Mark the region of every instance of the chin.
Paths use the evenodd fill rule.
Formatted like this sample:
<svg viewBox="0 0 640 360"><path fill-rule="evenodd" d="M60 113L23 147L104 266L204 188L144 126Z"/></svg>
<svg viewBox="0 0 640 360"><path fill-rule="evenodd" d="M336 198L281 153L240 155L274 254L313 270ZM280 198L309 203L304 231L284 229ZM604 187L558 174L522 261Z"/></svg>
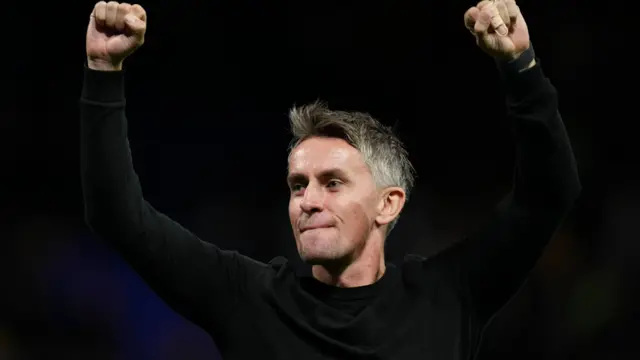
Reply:
<svg viewBox="0 0 640 360"><path fill-rule="evenodd" d="M302 245L298 252L301 259L306 263L314 265L330 262L334 260L340 256L336 256L337 251L324 248L319 248L307 246Z"/></svg>
<svg viewBox="0 0 640 360"><path fill-rule="evenodd" d="M305 233L300 236L298 247L299 257L306 263L316 265L334 261L341 258L342 253L338 239L334 236L322 236L323 234L307 234Z"/></svg>

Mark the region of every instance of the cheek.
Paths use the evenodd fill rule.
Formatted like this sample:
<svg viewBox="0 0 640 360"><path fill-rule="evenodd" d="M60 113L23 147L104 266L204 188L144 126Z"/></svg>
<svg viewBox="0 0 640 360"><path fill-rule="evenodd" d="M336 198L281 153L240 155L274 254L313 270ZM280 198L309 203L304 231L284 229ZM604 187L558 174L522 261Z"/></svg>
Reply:
<svg viewBox="0 0 640 360"><path fill-rule="evenodd" d="M300 212L300 207L294 199L291 199L289 202L288 211L290 220L292 225L296 223L295 222L299 216Z"/></svg>
<svg viewBox="0 0 640 360"><path fill-rule="evenodd" d="M372 218L368 211L369 209L366 203L362 202L350 201L344 201L336 203L338 209L339 208L338 214L349 228L357 229L364 228L368 227L370 222Z"/></svg>

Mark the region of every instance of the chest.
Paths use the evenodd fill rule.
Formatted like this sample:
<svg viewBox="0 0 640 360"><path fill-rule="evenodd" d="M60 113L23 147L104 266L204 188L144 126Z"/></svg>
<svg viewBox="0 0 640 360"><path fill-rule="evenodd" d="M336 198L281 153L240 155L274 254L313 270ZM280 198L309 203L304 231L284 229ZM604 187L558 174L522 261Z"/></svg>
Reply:
<svg viewBox="0 0 640 360"><path fill-rule="evenodd" d="M260 357L264 359L392 359L396 360L411 359L466 359L471 350L468 344L469 320L465 313L463 304L455 294L443 292L433 296L405 292L366 301L341 303L337 302L328 303L312 302L298 306L287 300L276 297L263 302L244 313L237 323L245 325L237 327L238 334L232 338L243 337L246 345L233 347L224 355L225 359Z"/></svg>

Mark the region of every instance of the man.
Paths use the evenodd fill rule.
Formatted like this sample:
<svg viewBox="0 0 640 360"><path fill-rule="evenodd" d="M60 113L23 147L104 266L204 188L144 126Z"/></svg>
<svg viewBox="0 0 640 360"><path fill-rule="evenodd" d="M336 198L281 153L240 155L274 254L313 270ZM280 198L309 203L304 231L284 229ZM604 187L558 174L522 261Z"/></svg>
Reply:
<svg viewBox="0 0 640 360"><path fill-rule="evenodd" d="M110 243L173 309L211 334L225 359L467 359L475 356L484 326L519 288L581 190L572 150L557 108L556 92L536 61L524 20L514 0L482 1L465 13L465 25L476 36L479 47L496 59L507 91L507 102L517 144L517 169L514 189L507 204L483 232L470 237L432 259L410 256L397 266L384 261L384 240L397 220L413 182L412 168L401 143L392 133L366 114L331 111L319 103L291 110L290 117L294 139L289 158L290 218L299 254L312 268L311 274L298 271L282 257L265 264L202 241L144 201L128 147L122 63L143 43L146 29L146 12L138 5L99 2L93 10L87 34L87 65L81 102L82 179L88 225Z"/></svg>

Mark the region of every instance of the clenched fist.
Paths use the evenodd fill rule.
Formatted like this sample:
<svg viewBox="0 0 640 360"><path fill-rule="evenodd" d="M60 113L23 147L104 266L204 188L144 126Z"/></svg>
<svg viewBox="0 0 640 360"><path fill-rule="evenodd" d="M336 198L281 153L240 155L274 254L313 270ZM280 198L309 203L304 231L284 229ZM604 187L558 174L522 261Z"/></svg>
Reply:
<svg viewBox="0 0 640 360"><path fill-rule="evenodd" d="M464 16L464 21L467 28L475 37L480 48L490 55L499 58L515 59L526 50L530 47L530 40L527 26L518 6L514 0L485 0L480 2L474 7L469 8Z"/></svg>
<svg viewBox="0 0 640 360"><path fill-rule="evenodd" d="M96 4L91 14L86 37L86 49L89 68L107 71L121 70L124 59L131 54L143 44L146 30L146 11L139 5L131 5L126 3L108 2L101 1Z"/></svg>

